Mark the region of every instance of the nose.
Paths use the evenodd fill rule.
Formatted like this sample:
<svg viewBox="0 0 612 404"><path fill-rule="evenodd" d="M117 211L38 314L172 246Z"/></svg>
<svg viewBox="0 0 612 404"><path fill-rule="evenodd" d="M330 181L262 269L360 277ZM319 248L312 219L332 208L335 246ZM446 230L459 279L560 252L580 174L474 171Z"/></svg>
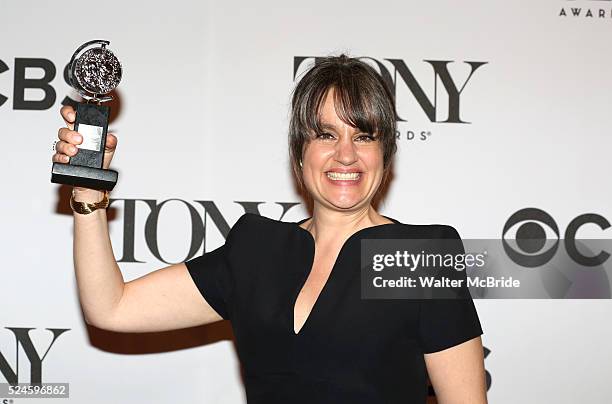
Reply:
<svg viewBox="0 0 612 404"><path fill-rule="evenodd" d="M344 165L351 165L357 161L357 151L353 142L350 136L342 136L335 146L335 159Z"/></svg>

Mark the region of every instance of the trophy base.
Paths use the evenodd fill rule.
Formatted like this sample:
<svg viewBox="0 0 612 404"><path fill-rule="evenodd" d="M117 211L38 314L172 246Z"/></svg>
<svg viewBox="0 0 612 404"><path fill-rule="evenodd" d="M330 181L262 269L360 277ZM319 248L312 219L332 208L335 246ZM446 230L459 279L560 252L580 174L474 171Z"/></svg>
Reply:
<svg viewBox="0 0 612 404"><path fill-rule="evenodd" d="M54 162L52 168L51 182L54 183L70 185L86 188L111 191L117 183L118 175L117 171L111 170L101 169L85 166L80 166Z"/></svg>

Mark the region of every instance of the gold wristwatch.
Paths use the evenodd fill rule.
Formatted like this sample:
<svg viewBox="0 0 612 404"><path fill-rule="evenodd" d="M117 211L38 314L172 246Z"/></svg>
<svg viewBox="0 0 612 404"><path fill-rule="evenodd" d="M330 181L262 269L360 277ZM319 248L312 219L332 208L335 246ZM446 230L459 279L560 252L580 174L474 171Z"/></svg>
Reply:
<svg viewBox="0 0 612 404"><path fill-rule="evenodd" d="M107 208L109 204L108 191L104 191L104 195L102 200L98 202L94 203L79 202L74 200L74 188L70 200L70 206L74 212L81 214L87 214L91 213L96 210L102 208Z"/></svg>

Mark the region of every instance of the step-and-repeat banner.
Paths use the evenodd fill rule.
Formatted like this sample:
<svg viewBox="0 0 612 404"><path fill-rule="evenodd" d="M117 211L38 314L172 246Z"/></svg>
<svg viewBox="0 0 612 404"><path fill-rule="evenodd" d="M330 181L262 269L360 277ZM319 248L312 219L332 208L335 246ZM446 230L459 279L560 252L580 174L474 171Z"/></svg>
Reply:
<svg viewBox="0 0 612 404"><path fill-rule="evenodd" d="M425 2L365 1L252 2L174 1L75 3L5 0L0 7L0 110L2 193L1 203L0 381L68 383L71 403L244 403L240 368L228 323L154 334L125 334L96 329L83 322L72 265L72 216L68 204L69 188L50 183L52 143L62 123L58 109L76 95L67 84L66 65L77 46L91 39L106 39L124 66L123 79L116 92L110 129L119 139L113 166L121 174L109 210L112 247L126 281L218 247L237 218L247 211L286 221L297 221L308 215L291 179L287 143L288 109L292 86L317 57L343 53L361 57L391 82L398 101L398 148L392 184L379 211L404 223L443 223L455 226L463 238L500 238L517 222L559 237L611 238L612 192L610 181L612 60L608 42L612 29L612 1L565 0L527 1L442 0ZM491 403L607 403L612 395L610 355L612 306L608 295L597 299L476 299L482 324L489 399ZM567 257L569 243L559 243L554 256Z"/></svg>

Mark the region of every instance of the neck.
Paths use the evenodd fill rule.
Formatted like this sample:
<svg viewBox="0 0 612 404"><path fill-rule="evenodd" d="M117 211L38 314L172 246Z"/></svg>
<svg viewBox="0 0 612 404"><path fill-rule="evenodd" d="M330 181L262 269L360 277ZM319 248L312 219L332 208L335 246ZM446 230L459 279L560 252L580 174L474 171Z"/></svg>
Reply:
<svg viewBox="0 0 612 404"><path fill-rule="evenodd" d="M344 212L335 211L319 206L314 205L312 218L300 225L311 233L316 242L338 242L346 240L352 234L364 228L392 222L374 210L374 208L370 205L356 211Z"/></svg>

